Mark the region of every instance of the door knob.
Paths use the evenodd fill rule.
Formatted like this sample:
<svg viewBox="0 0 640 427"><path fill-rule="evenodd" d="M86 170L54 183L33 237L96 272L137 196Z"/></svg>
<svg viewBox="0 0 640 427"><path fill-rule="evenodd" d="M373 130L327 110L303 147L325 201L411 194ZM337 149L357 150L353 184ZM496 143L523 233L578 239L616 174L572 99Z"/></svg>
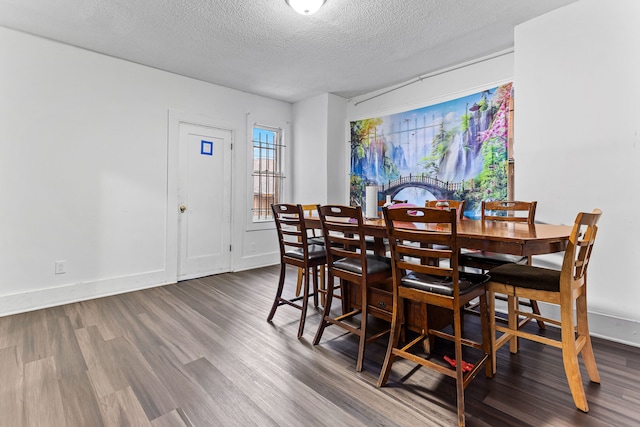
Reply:
<svg viewBox="0 0 640 427"><path fill-rule="evenodd" d="M179 208L181 213L184 213L186 210L186 206L184 205L180 205L180 207Z"/></svg>

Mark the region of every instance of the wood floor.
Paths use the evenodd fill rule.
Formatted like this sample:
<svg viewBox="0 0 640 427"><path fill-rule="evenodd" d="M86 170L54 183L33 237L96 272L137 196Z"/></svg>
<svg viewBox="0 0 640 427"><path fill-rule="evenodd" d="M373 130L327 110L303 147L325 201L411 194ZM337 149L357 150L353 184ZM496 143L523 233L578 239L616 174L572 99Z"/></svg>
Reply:
<svg viewBox="0 0 640 427"><path fill-rule="evenodd" d="M303 339L296 339L298 311L286 305L278 309L272 324L266 321L277 283L278 267L270 267L250 271L213 276L168 286L0 318L0 426L10 426L448 426L457 425L454 381L401 360L394 365L388 386L380 389L375 386L386 346L385 340L368 346L363 373L355 373L356 339L332 326L327 329L319 346L310 345L321 314L311 309ZM602 381L601 385L585 383L590 412L586 415L574 408L557 349L523 341L521 353L512 356L506 347L498 353L498 373L492 380L479 375L466 391L467 426L637 426L640 415L640 349L594 338L595 353ZM472 334L478 330L477 316L468 315L466 329Z"/></svg>

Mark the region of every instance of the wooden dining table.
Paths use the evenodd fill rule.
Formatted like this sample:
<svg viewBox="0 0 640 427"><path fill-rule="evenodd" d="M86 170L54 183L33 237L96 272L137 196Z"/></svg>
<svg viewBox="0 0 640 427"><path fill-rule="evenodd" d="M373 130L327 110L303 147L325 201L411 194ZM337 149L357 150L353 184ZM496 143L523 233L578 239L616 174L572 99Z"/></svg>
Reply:
<svg viewBox="0 0 640 427"><path fill-rule="evenodd" d="M496 221L486 221L463 219L457 222L457 234L458 246L461 248L487 251L524 256L548 254L563 251L567 245L572 226L545 224L532 224ZM383 239L388 236L384 219L365 219L364 226L366 234L374 237L376 243L374 247L376 252L383 254L385 250ZM321 228L320 219L316 216L305 218L305 224L310 228Z"/></svg>
<svg viewBox="0 0 640 427"><path fill-rule="evenodd" d="M534 224L463 219L457 222L457 239L459 248L488 251L523 256L548 254L562 251L566 249L572 226L545 224ZM418 332L424 329L427 323L436 328L445 327L452 320L449 312L439 307L428 307L424 304L410 303L405 308L405 318L409 329ZM390 283L383 287L376 287L367 292L369 314L389 321L391 315L392 295ZM387 233L384 218L365 219L364 224L365 233L374 237L374 251L383 256L387 249L384 243ZM361 292L352 284L346 287L346 292L343 296L343 310L359 306ZM305 217L305 224L309 228L321 229L321 223L317 216Z"/></svg>

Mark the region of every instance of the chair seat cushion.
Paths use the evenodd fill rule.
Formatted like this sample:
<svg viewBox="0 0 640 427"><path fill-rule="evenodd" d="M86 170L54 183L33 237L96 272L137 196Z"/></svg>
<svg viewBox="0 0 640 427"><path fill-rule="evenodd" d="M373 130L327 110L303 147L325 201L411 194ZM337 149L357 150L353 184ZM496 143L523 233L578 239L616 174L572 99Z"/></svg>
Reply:
<svg viewBox="0 0 640 427"><path fill-rule="evenodd" d="M401 286L408 287L442 295L453 296L453 283L451 277L433 276L420 273L410 272L401 279ZM461 272L459 274L459 291L461 295L484 285L489 280L489 276L485 274L480 274Z"/></svg>
<svg viewBox="0 0 640 427"><path fill-rule="evenodd" d="M367 254L367 274L373 274L385 271L391 271L391 262L390 258L371 254ZM354 273L362 274L362 267L360 262L358 259L350 258L342 258L334 262L333 267Z"/></svg>
<svg viewBox="0 0 640 427"><path fill-rule="evenodd" d="M484 251L469 251L467 252L463 252L460 257L460 264L463 265L470 263L480 263L492 266L498 266L511 263L515 263L519 264L527 261L527 257Z"/></svg>
<svg viewBox="0 0 640 427"><path fill-rule="evenodd" d="M548 291L559 292L560 276L560 271L545 268L526 265L514 264L506 264L490 270L489 273L492 281L506 284L518 287Z"/></svg>
<svg viewBox="0 0 640 427"><path fill-rule="evenodd" d="M311 245L319 245L324 246L325 244L325 242L324 237L320 236L315 236L317 237L311 237L307 239L308 244Z"/></svg>
<svg viewBox="0 0 640 427"><path fill-rule="evenodd" d="M324 246L316 245L308 245L308 251L309 259L314 259L322 258L326 257L326 251ZM285 252L285 256L302 260L304 259L304 253L302 249L296 249Z"/></svg>

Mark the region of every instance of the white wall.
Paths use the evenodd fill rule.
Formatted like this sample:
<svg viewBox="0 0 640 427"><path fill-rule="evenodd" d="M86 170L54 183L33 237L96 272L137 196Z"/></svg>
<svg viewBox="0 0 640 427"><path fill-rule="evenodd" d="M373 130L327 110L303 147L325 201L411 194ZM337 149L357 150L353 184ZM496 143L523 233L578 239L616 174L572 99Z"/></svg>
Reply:
<svg viewBox="0 0 640 427"><path fill-rule="evenodd" d="M233 268L237 270L277 262L277 248L274 229L248 232L245 217L250 201L246 195L247 182L248 128L255 122L288 128L293 112L290 104L223 88L6 29L0 28L0 189L4 205L0 212L2 228L0 243L0 315L173 282L177 279L169 264L177 260L176 247L170 247L169 238L178 225L166 222L173 189L168 188L168 114L170 110L205 116L233 130L235 141L233 171L234 198L233 203ZM54 275L55 260L66 260L67 274ZM255 243L256 252L247 251L249 242Z"/></svg>
<svg viewBox="0 0 640 427"><path fill-rule="evenodd" d="M348 145L347 128L345 124L346 108L346 99L332 94L325 93L293 104L294 118L294 138L296 142L293 148L293 202L304 204L341 204L348 203Z"/></svg>
<svg viewBox="0 0 640 427"><path fill-rule="evenodd" d="M347 120L351 121L395 113L430 105L470 94L489 87L512 81L514 76L513 53L505 51L489 57L455 67L447 72L437 73L414 83L397 89L387 88L349 100L347 107Z"/></svg>
<svg viewBox="0 0 640 427"><path fill-rule="evenodd" d="M640 279L635 270L640 254L640 225L635 219L640 207L637 189L640 183L640 142L638 134L640 123L640 82L640 2L633 0L583 0L518 26L515 32L515 119L516 193L520 198L538 200L537 220L555 223L572 223L578 211L602 208L603 214L589 272L589 308L592 332L639 345L640 339L636 333L639 321Z"/></svg>
<svg viewBox="0 0 640 427"><path fill-rule="evenodd" d="M349 177L350 151L348 150L349 144L349 135L348 122L345 122L346 112L347 100L338 96L333 95L329 95L328 114L327 162L326 166L327 172L327 198L326 202L330 204L348 204L349 200Z"/></svg>
<svg viewBox="0 0 640 427"><path fill-rule="evenodd" d="M293 192L291 202L303 204L325 204L327 199L327 142L328 104L329 94L325 93L293 104L294 130L294 138L297 144L292 148L293 158L293 173L291 178L293 182Z"/></svg>

